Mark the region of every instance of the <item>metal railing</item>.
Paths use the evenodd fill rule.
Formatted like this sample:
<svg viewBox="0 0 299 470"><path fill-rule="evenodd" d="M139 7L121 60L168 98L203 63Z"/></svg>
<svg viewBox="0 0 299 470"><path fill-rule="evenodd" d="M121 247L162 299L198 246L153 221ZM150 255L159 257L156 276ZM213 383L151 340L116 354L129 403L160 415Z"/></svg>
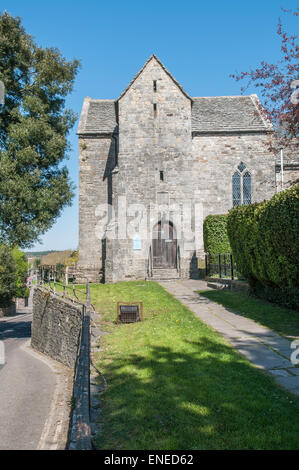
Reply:
<svg viewBox="0 0 299 470"><path fill-rule="evenodd" d="M176 263L177 270L180 276L181 270L181 260L180 249L180 245L178 245L177 248L177 254L176 252L177 256Z"/></svg>
<svg viewBox="0 0 299 470"><path fill-rule="evenodd" d="M76 284L76 276L68 271L50 266L43 265L37 270L31 270L29 273L29 285L35 285L44 287L56 295L61 296L71 301L85 304L89 303L92 309L94 308L90 301L90 292L89 283L87 277L85 284ZM81 275L79 279L83 279Z"/></svg>
<svg viewBox="0 0 299 470"><path fill-rule="evenodd" d="M207 277L212 277L222 279L229 279L234 280L239 279L237 280L243 279L242 275L239 272L236 264L231 253L221 253L215 254L205 253L205 269Z"/></svg>
<svg viewBox="0 0 299 470"><path fill-rule="evenodd" d="M148 263L147 270L148 274L148 278L152 278L153 276L153 265L152 250L152 246L149 247Z"/></svg>
<svg viewBox="0 0 299 470"><path fill-rule="evenodd" d="M81 334L75 370L73 392L74 405L71 418L68 450L92 450L90 417L90 366L91 362L90 355L90 307L84 305L83 309Z"/></svg>

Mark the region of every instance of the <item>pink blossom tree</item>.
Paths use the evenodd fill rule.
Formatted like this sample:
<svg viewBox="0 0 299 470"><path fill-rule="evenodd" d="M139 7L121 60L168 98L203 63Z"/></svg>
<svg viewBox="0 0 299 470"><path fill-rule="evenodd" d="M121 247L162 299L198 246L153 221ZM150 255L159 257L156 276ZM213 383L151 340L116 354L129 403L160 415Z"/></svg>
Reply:
<svg viewBox="0 0 299 470"><path fill-rule="evenodd" d="M285 30L279 17L277 28L277 32L281 41L281 58L274 64L262 61L256 69L250 69L250 71L229 75L237 81L243 80L244 84L241 88L242 94L247 89L252 86L258 89L262 97L263 105L263 111L272 122L274 126L276 138L271 140L271 146L273 150L289 147L298 149L299 143L298 135L299 125L299 47L297 42L297 35L288 34ZM297 17L299 16L299 7L294 11L287 10L282 8L284 12Z"/></svg>

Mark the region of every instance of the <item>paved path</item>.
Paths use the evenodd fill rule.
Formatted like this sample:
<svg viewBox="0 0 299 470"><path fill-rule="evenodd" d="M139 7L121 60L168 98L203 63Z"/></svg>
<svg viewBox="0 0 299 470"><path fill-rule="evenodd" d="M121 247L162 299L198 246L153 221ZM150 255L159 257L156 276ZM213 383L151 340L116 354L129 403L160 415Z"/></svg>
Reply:
<svg viewBox="0 0 299 470"><path fill-rule="evenodd" d="M222 306L210 300L195 293L196 290L208 290L206 281L189 280L179 281L160 281L160 284L175 297L191 309L199 318L221 334L233 346L253 363L258 367L263 369L274 376L279 383L286 388L294 393L299 395L299 368L295 368L290 360L290 356L293 351L290 346L291 342L271 330L258 324L251 320L234 313Z"/></svg>
<svg viewBox="0 0 299 470"><path fill-rule="evenodd" d="M38 359L37 355L31 354L26 346L30 338L31 314L19 315L12 318L6 317L0 319L0 340L4 341L5 349L5 365L0 366L0 450L18 450L37 449L50 409L56 382L55 374L46 363Z"/></svg>

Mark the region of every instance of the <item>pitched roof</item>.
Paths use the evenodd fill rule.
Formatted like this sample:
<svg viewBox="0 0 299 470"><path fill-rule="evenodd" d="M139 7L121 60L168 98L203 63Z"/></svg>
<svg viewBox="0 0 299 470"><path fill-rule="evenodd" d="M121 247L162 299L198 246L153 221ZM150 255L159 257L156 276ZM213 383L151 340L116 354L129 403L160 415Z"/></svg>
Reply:
<svg viewBox="0 0 299 470"><path fill-rule="evenodd" d="M99 133L106 134L114 133L118 131L117 118L117 103L113 100L108 100L92 99L87 96L84 100L77 132L79 134L95 134Z"/></svg>
<svg viewBox="0 0 299 470"><path fill-rule="evenodd" d="M179 83L166 68L160 60L154 53L150 57L139 71L134 77L127 87L125 89L121 94L117 100L117 101L121 99L126 93L129 89L146 67L150 61L154 59L158 62L161 67L165 72L172 80L186 97L192 101L192 99L183 88Z"/></svg>
<svg viewBox="0 0 299 470"><path fill-rule="evenodd" d="M200 97L190 98L192 101L192 132L197 133L243 132L262 131L266 132L273 131L273 127L271 123L263 113L263 109L257 95L251 95L247 96L232 96ZM188 96L155 56L151 57L135 77L129 86L124 91L117 100L108 100L92 99L87 96L84 100L77 133L80 134L109 134L118 132L118 101L126 92L150 60L154 58L160 63L163 68L171 77L186 96Z"/></svg>
<svg viewBox="0 0 299 470"><path fill-rule="evenodd" d="M200 133L219 132L254 131L272 131L273 127L270 121L263 115L262 107L256 94L248 96L229 96L207 97L201 97L193 98L192 111L192 131Z"/></svg>

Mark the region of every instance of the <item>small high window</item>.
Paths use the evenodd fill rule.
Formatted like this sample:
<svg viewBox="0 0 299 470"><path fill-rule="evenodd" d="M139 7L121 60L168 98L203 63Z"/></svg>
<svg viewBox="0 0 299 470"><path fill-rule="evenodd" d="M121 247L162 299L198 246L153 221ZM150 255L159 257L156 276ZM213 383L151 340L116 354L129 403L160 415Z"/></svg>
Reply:
<svg viewBox="0 0 299 470"><path fill-rule="evenodd" d="M233 206L233 207L244 204L246 205L251 204L251 197L252 199L251 190L251 176L250 172L246 169L246 165L241 161L237 168L232 177Z"/></svg>
<svg viewBox="0 0 299 470"><path fill-rule="evenodd" d="M153 105L154 115L155 118L157 115L157 105L155 102Z"/></svg>
<svg viewBox="0 0 299 470"><path fill-rule="evenodd" d="M164 171L160 171L160 181L164 181Z"/></svg>
<svg viewBox="0 0 299 470"><path fill-rule="evenodd" d="M157 90L157 82L155 79L153 82L153 91L156 92Z"/></svg>
<svg viewBox="0 0 299 470"><path fill-rule="evenodd" d="M133 241L133 249L134 251L139 250L143 249L142 248L142 243L141 238L139 234L140 233L136 233L134 236Z"/></svg>

